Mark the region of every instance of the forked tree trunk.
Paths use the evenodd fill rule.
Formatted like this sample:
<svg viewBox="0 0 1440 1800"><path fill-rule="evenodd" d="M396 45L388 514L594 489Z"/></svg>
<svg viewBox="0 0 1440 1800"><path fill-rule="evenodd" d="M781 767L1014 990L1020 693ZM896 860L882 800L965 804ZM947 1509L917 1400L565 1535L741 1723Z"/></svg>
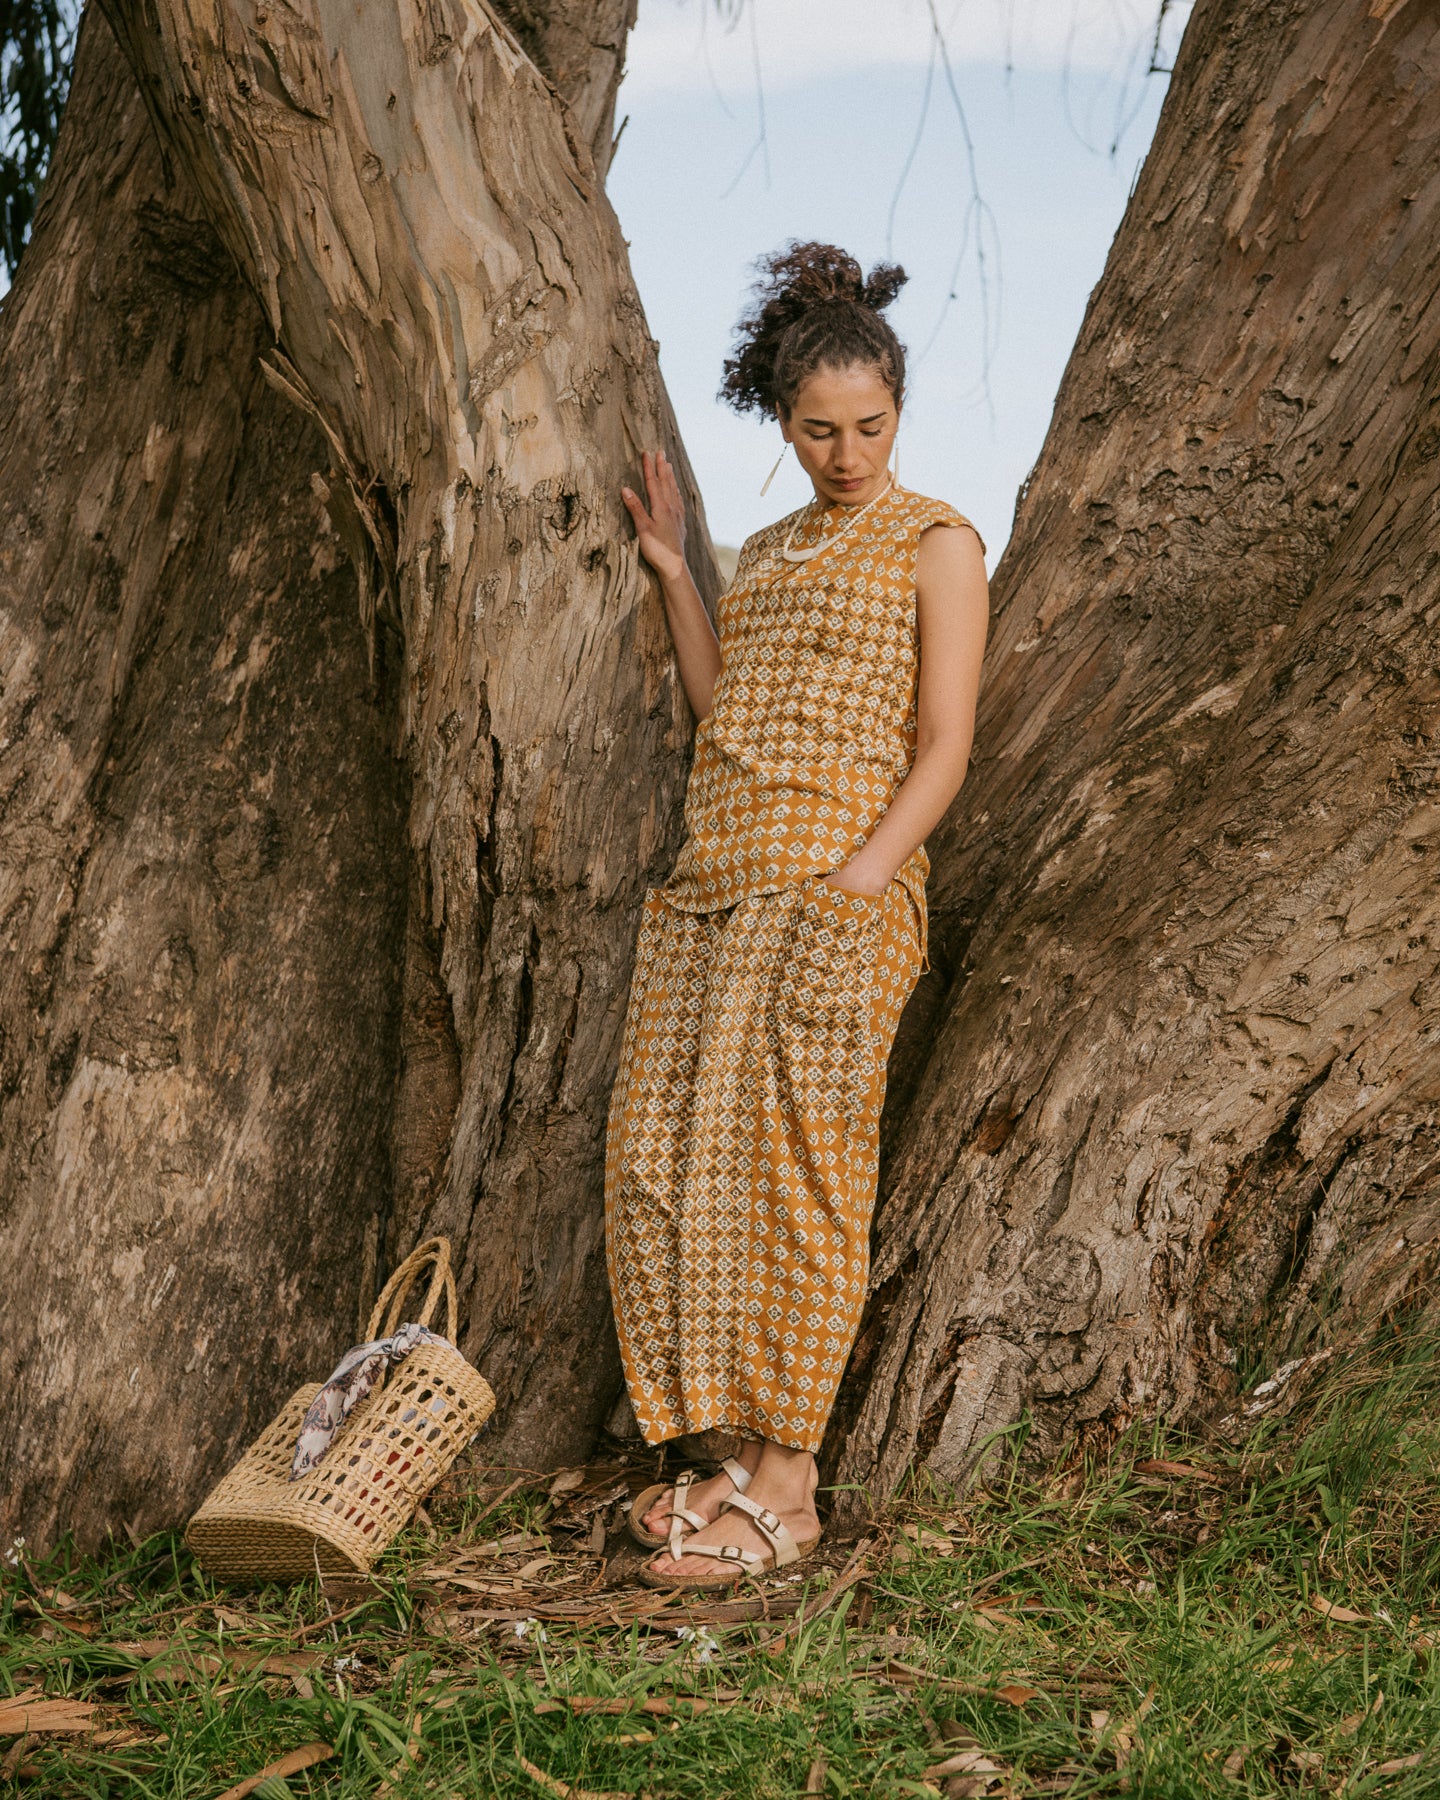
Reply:
<svg viewBox="0 0 1440 1800"><path fill-rule="evenodd" d="M586 1449L618 1386L600 1249L600 1145L640 891L673 857L689 723L654 600L618 518L617 475L673 430L613 217L596 183L631 0L528 22L531 47L566 91L562 99L488 12L305 19L288 9L210 20L197 45L211 127L234 105L236 164L209 138L169 142L176 190L163 204L156 152L98 21L92 25L43 222L6 312L11 499L30 536L5 573L17 671L4 838L16 980L0 999L10 1071L4 1228L37 1310L17 1309L6 1339L5 1511L37 1535L174 1521L287 1386L347 1341L383 1226L393 1255L424 1229L449 1230L465 1252L465 1342L508 1401L495 1452L553 1458ZM181 196L198 188L268 315L257 314L222 244ZM318 502L326 498L362 579L357 593ZM169 290L153 266L157 238L174 275L213 302ZM141 342L128 363L110 351L116 321Z"/></svg>
<svg viewBox="0 0 1440 1800"><path fill-rule="evenodd" d="M318 434L260 378L261 316L183 182L167 190L139 93L103 19L85 23L67 122L34 237L0 322L0 921L0 1257L7 1287L0 1341L0 1530L42 1544L68 1524L84 1536L173 1522L242 1439L350 1333L387 1193L403 918L402 776L392 748L393 674L369 675L353 576L311 486L326 464Z"/></svg>
<svg viewBox="0 0 1440 1800"><path fill-rule="evenodd" d="M640 892L672 860L689 727L656 605L615 506L615 476L672 429L615 225L596 182L628 0L598 10L515 0L504 10L536 61L474 0L388 9L234 0L199 11L114 9L168 146L178 185L162 181L103 32L91 27L47 211L5 314L3 889L3 1241L14 1294L3 1345L2 1521L35 1531L173 1520L291 1379L314 1368L350 1324L382 1216L390 1255L433 1228L464 1246L465 1344L504 1394L494 1452L537 1464L582 1452L618 1385L600 1251L601 1145ZM1042 1442L1223 1392L1236 1346L1266 1328L1294 1343L1390 1305L1426 1274L1438 1230L1434 843L1437 572L1428 546L1439 466L1437 36L1428 0L1201 1L1146 169L1089 314L1003 568L975 771L933 849L934 971L909 1011L894 1067L875 1297L834 1438L842 1478L890 1488L918 1452L945 1476L964 1472L984 1435L1031 1410ZM322 432L330 506L362 575L359 596L315 505ZM265 325L233 283L203 213L262 299Z"/></svg>
<svg viewBox="0 0 1440 1800"><path fill-rule="evenodd" d="M1190 23L1154 145L1089 310L1002 566L972 776L932 847L935 971L909 1012L895 1070L873 1301L834 1440L839 1479L889 1491L917 1453L942 1477L963 1475L986 1437L1029 1412L1039 1446L1230 1393L1236 1356L1265 1336L1282 1350L1377 1318L1428 1279L1440 1241L1440 947L1436 512L1440 467L1440 23L1431 0L1201 1Z"/></svg>
<svg viewBox="0 0 1440 1800"><path fill-rule="evenodd" d="M464 1349L499 1378L495 1454L540 1464L587 1448L617 1385L602 1246L601 1148L641 889L669 868L691 725L660 608L623 519L616 482L647 444L674 444L674 429L616 222L572 117L483 0L356 8L345 0L224 0L204 10L106 0L166 141L201 193L209 216L259 294L276 342L268 377L321 424L371 546L371 605L398 622L404 647L400 733L411 781L405 1032L407 1049L395 1124L401 1166L394 1243L438 1229L463 1246Z"/></svg>

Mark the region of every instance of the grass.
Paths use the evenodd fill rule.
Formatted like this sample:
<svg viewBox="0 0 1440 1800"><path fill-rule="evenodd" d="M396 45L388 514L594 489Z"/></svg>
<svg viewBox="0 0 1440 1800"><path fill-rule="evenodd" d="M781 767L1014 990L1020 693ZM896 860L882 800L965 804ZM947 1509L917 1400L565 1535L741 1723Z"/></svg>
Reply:
<svg viewBox="0 0 1440 1800"><path fill-rule="evenodd" d="M863 1544L829 1545L827 1565L766 1588L771 1622L628 1615L655 1598L625 1586L614 1559L619 1480L638 1487L650 1469L607 1466L535 1488L453 1484L431 1536L412 1530L367 1582L239 1594L216 1589L169 1537L90 1560L61 1555L38 1567L12 1549L0 1613L0 1692L94 1703L82 1733L0 1738L4 1777L44 1799L209 1800L303 1744L327 1746L331 1755L258 1788L259 1800L306 1796L695 1796L1068 1794L1194 1797L1318 1793L1410 1799L1440 1794L1440 1418L1435 1344L1415 1338L1326 1366L1233 1438L1137 1432L1059 1472L1028 1472L1007 1441L985 1484L959 1499L919 1484Z"/></svg>

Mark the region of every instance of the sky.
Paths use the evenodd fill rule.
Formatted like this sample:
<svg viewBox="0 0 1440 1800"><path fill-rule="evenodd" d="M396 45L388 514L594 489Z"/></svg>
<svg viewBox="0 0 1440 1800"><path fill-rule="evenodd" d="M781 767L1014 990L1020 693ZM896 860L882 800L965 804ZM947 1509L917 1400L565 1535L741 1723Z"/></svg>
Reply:
<svg viewBox="0 0 1440 1800"><path fill-rule="evenodd" d="M765 498L758 492L782 445L777 425L731 414L714 396L757 258L794 238L838 242L863 261L899 260L912 279L888 315L910 351L910 385L898 452L903 483L956 504L981 529L992 569L1009 531L1017 492L1040 450L1059 379L1158 117L1167 79L1148 72L1160 0L933 0L946 54L940 56L927 0L711 0L641 0L616 116L624 124L608 183L716 543L732 544L808 499L811 489L790 455ZM1162 29L1160 62L1169 64L1188 9L1171 3Z"/></svg>
<svg viewBox="0 0 1440 1800"><path fill-rule="evenodd" d="M641 0L616 114L623 127L608 183L716 543L737 547L747 535L811 497L791 454L764 499L758 492L782 445L777 426L727 411L714 397L757 258L796 237L837 241L863 261L900 260L912 278L889 315L910 351L910 386L899 446L903 483L955 503L978 524L992 570L1009 532L1016 496L1041 447L1058 382L1164 100L1165 75L1147 73L1163 3L1159 62L1170 63L1190 0L932 0L855 0Z"/></svg>

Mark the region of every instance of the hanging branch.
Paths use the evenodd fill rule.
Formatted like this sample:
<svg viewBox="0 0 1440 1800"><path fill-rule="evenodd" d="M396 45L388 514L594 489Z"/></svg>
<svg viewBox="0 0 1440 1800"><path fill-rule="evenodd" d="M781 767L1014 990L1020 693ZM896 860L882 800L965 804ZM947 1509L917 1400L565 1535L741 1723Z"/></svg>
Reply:
<svg viewBox="0 0 1440 1800"><path fill-rule="evenodd" d="M57 136L67 94L75 26L75 15L62 0L0 0L0 266L13 275L28 236L38 192Z"/></svg>

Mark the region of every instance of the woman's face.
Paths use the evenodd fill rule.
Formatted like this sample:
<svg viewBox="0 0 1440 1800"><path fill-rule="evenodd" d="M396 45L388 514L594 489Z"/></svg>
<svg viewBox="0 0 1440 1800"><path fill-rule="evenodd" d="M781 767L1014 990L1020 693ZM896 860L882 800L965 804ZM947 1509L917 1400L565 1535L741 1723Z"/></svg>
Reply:
<svg viewBox="0 0 1440 1800"><path fill-rule="evenodd" d="M888 462L900 415L892 394L875 367L859 364L840 369L822 368L810 375L798 390L791 413L780 420L783 436L791 442L821 501L859 506L874 498L886 487Z"/></svg>

